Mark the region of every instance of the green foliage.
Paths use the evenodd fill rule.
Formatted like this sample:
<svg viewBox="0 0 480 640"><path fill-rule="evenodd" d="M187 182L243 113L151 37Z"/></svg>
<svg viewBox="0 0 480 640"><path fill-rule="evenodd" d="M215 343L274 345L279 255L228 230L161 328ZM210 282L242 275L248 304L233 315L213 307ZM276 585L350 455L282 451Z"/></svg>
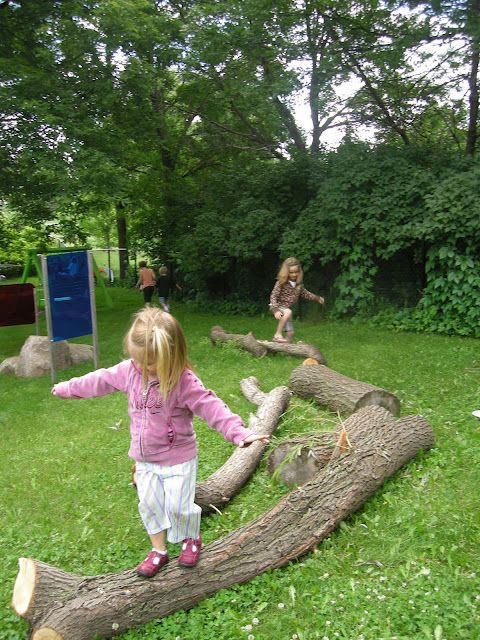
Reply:
<svg viewBox="0 0 480 640"><path fill-rule="evenodd" d="M197 310L205 312L222 314L228 316L252 317L262 312L265 306L257 302L249 302L241 298L237 295L233 294L221 299L208 297L200 293L193 299L193 305Z"/></svg>
<svg viewBox="0 0 480 640"><path fill-rule="evenodd" d="M378 324L388 327L453 335L480 337L480 309L478 303L480 295L480 260L478 254L469 249L460 253L451 246L444 246L439 248L433 248L428 252L426 268L427 272L427 285L416 308L378 314L373 320Z"/></svg>
<svg viewBox="0 0 480 640"><path fill-rule="evenodd" d="M12 212L0 212L0 262L22 265L25 263L29 249L46 247L48 234L44 229L27 225L22 225Z"/></svg>

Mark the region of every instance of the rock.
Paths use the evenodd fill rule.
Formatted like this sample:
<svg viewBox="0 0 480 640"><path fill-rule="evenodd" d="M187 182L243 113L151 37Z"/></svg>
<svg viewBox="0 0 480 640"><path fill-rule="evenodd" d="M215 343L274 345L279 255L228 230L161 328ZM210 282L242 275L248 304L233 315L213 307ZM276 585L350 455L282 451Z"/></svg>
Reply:
<svg viewBox="0 0 480 640"><path fill-rule="evenodd" d="M70 356L71 356L72 364L78 364L90 359L93 359L94 351L93 346L85 344L69 344Z"/></svg>
<svg viewBox="0 0 480 640"><path fill-rule="evenodd" d="M0 374L4 373L5 374L15 373L16 368L16 364L18 360L18 356L16 357L11 357L4 360L0 365Z"/></svg>
<svg viewBox="0 0 480 640"><path fill-rule="evenodd" d="M55 369L63 369L93 358L93 347L89 345L79 344L70 345L66 341L62 341L51 343L48 337L44 336L29 336L25 342L18 357L8 358L0 364L0 373L13 373L19 377L38 377L50 373L51 362L50 359L50 344L52 344L53 360Z"/></svg>

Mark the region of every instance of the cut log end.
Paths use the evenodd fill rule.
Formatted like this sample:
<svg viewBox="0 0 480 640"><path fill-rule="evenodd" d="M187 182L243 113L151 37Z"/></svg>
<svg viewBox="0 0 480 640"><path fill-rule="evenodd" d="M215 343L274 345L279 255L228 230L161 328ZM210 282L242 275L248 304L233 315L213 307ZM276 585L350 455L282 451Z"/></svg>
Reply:
<svg viewBox="0 0 480 640"><path fill-rule="evenodd" d="M354 411L357 411L362 408L372 405L380 406L388 410L393 416L399 416L400 412L400 401L396 396L389 392L382 389L375 389L362 396L355 406Z"/></svg>
<svg viewBox="0 0 480 640"><path fill-rule="evenodd" d="M60 635L55 631L49 628L45 627L36 631L35 631L32 637L32 640L64 640L64 636Z"/></svg>
<svg viewBox="0 0 480 640"><path fill-rule="evenodd" d="M12 605L16 613L21 617L25 617L28 611L33 598L36 580L36 567L34 559L21 557L19 560L19 571L14 585L12 601Z"/></svg>
<svg viewBox="0 0 480 640"><path fill-rule="evenodd" d="M306 358L302 363L303 366L313 366L318 365L321 363L319 361L314 358L308 357L310 358Z"/></svg>

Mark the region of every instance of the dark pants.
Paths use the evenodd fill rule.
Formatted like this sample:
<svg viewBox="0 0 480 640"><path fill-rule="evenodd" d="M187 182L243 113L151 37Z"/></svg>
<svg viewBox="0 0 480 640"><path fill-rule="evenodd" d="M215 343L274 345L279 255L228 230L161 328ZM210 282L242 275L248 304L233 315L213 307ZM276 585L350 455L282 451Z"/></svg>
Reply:
<svg viewBox="0 0 480 640"><path fill-rule="evenodd" d="M145 304L149 303L151 302L155 287L153 286L148 286L143 289L144 300Z"/></svg>

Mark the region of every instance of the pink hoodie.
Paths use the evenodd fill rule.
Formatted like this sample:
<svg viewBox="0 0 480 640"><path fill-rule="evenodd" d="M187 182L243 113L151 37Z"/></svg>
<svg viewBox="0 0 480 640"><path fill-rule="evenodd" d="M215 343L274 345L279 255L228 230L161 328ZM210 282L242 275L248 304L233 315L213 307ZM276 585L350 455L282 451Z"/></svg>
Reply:
<svg viewBox="0 0 480 640"><path fill-rule="evenodd" d="M193 429L192 419L194 414L206 421L210 427L218 431L227 439L236 445L254 432L245 428L240 417L229 410L225 403L210 390L205 389L198 377L188 369L184 369L179 382L169 395L166 401L158 394L158 381L149 382L147 388L143 388L142 373L132 360L126 360L110 368L97 370L80 377L56 384L54 388L57 396L64 398L88 398L105 395L117 391L126 393L128 397L128 410L130 418L131 443L128 455L136 461L144 461L170 466L188 461L197 455L196 435Z"/></svg>

